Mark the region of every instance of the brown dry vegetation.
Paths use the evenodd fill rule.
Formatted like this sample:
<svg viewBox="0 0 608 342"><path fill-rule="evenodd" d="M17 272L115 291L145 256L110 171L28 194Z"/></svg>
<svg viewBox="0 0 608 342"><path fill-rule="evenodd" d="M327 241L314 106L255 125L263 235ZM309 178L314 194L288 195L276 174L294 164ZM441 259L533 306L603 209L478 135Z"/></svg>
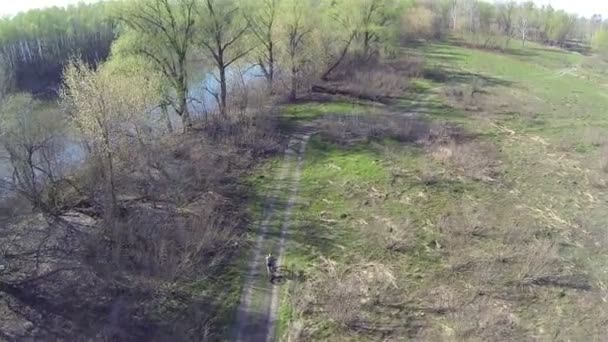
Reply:
<svg viewBox="0 0 608 342"><path fill-rule="evenodd" d="M79 185L81 194L66 195L61 209L55 217L41 214L24 219L13 216L0 236L2 248L0 283L5 294L0 301L2 319L0 330L5 338L137 340L215 340L225 327L221 321L229 318L239 289L238 278L229 279L221 277L235 267L235 258L244 245L248 217L243 204L249 190L240 180L259 159L282 149L282 141L272 117L256 115L228 121L213 121L184 135L163 137L145 146L129 147L117 168L117 182L120 217L108 216L104 206L104 188L99 185L95 164L91 163L72 180Z"/></svg>
<svg viewBox="0 0 608 342"><path fill-rule="evenodd" d="M317 83L311 88L315 92L328 93L334 95L344 95L356 99L379 102L379 104L387 104L393 102L397 99L406 95L411 88L408 80L421 75L424 68L424 60L416 57L405 57L385 59L370 59L364 60L356 56L349 56L332 74L332 78L324 83Z"/></svg>

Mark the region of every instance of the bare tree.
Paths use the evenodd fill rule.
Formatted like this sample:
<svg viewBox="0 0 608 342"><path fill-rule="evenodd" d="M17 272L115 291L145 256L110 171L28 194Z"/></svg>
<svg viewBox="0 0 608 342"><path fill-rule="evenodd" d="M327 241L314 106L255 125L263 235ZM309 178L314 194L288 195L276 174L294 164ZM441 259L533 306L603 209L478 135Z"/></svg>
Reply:
<svg viewBox="0 0 608 342"><path fill-rule="evenodd" d="M252 3L252 14L246 14L245 17L249 25L254 36L261 45L257 59L258 64L262 70L268 84L269 89L272 93L275 71L277 36L276 31L278 10L281 0L259 0Z"/></svg>
<svg viewBox="0 0 608 342"><path fill-rule="evenodd" d="M515 11L516 7L516 2L510 1L505 3L501 3L497 5L498 15L498 22L500 27L503 34L507 38L505 45L508 47L511 37L513 33L513 24Z"/></svg>
<svg viewBox="0 0 608 342"><path fill-rule="evenodd" d="M253 49L244 45L245 37L250 27L239 9L239 4L231 0L205 0L204 4L200 10L200 34L198 39L201 44L209 53L214 63L219 77L216 77L220 87L219 94L219 109L221 116L225 117L227 114L227 70L233 63L247 55Z"/></svg>
<svg viewBox="0 0 608 342"><path fill-rule="evenodd" d="M521 38L522 46L525 46L525 42L527 41L529 33L532 28L533 24L533 18L535 11L535 7L534 3L530 1L523 4L518 8L517 19L517 29Z"/></svg>
<svg viewBox="0 0 608 342"><path fill-rule="evenodd" d="M54 200L52 186L60 180L56 172L56 158L59 151L57 139L62 133L62 125L59 115L51 109L42 109L40 103L34 100L29 94L17 94L8 96L0 110L0 143L7 154L12 170L12 178L11 189L29 201L35 209L41 210L45 213L52 213ZM47 185L51 188L45 197L44 190Z"/></svg>
<svg viewBox="0 0 608 342"><path fill-rule="evenodd" d="M287 53L290 72L290 87L289 98L292 102L297 98L298 79L298 75L300 67L306 57L302 54L306 42L307 36L311 34L313 30L310 20L311 12L309 2L294 0L287 0L284 13L283 31L285 48Z"/></svg>
<svg viewBox="0 0 608 342"><path fill-rule="evenodd" d="M448 3L448 8L450 19L450 24L452 31L456 31L458 27L458 20L459 12L458 1L456 0L450 0Z"/></svg>

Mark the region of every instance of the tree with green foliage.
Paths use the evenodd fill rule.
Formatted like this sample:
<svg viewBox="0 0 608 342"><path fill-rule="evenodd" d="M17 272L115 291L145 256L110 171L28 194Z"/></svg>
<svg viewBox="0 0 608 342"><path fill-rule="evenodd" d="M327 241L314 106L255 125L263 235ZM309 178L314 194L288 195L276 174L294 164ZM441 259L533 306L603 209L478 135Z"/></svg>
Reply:
<svg viewBox="0 0 608 342"><path fill-rule="evenodd" d="M7 58L0 53L0 104L2 103L4 98L9 92L11 88L13 75Z"/></svg>
<svg viewBox="0 0 608 342"><path fill-rule="evenodd" d="M319 7L320 13L321 39L322 49L324 57L322 62L327 66L321 76L321 80L328 80L330 76L346 58L359 32L361 23L359 14L360 6L358 6L358 0L327 0L321 2Z"/></svg>
<svg viewBox="0 0 608 342"><path fill-rule="evenodd" d="M227 109L228 103L227 99L228 85L227 73L229 67L249 53L252 49L245 38L249 31L249 26L240 8L240 2L233 0L204 0L202 5L199 9L198 32L197 40L208 54L212 61L217 72L216 79L219 85L219 93L216 98L219 98L219 112L222 117L228 116Z"/></svg>
<svg viewBox="0 0 608 342"><path fill-rule="evenodd" d="M555 11L551 5L542 6L540 12L540 16L539 31L540 39L543 43L549 40L549 35L550 35L552 19Z"/></svg>
<svg viewBox="0 0 608 342"><path fill-rule="evenodd" d="M112 2L100 2L92 4L81 4L64 8L58 7L53 7L42 9L34 9L10 17L0 18L0 54L4 55L11 68L15 85L20 90L27 91L38 94L52 95L61 81L61 74L64 63L73 55L79 55L90 63L96 63L105 59L110 51L110 47L115 35L116 22L109 17Z"/></svg>
<svg viewBox="0 0 608 342"><path fill-rule="evenodd" d="M182 119L184 130L192 125L191 118L188 108L188 96L189 92L187 59L192 46L195 30L195 8L196 0L134 0L121 10L120 18L128 26L114 45L112 53L116 56L135 54L139 55L148 60L162 73L173 91L175 98L171 99L167 92L161 101L161 106L166 114L166 106L169 102L175 111Z"/></svg>
<svg viewBox="0 0 608 342"><path fill-rule="evenodd" d="M64 71L64 87L61 96L71 116L73 124L78 128L87 141L102 170L109 200L109 206L112 214L116 214L117 204L115 174L115 168L118 162L119 150L132 131L139 133L147 113L159 103L159 79L144 73L144 69L137 69L137 64L132 64L131 72L127 73L122 70L102 65L97 71L82 61L76 60L70 63Z"/></svg>
<svg viewBox="0 0 608 342"><path fill-rule="evenodd" d="M359 5L360 7L358 11L360 24L358 35L362 48L362 55L364 59L368 59L378 52L378 47L373 47L374 44L382 44L388 40L392 30L397 28L395 26L398 11L397 10L396 2L389 0L362 0Z"/></svg>
<svg viewBox="0 0 608 342"><path fill-rule="evenodd" d="M606 29L601 29L595 33L592 40L592 45L595 52L599 54L602 58L607 59L608 59L608 30Z"/></svg>
<svg viewBox="0 0 608 342"><path fill-rule="evenodd" d="M482 32L491 33L492 27L496 16L496 12L495 7L491 4L481 1L478 4L479 26L479 30Z"/></svg>
<svg viewBox="0 0 608 342"><path fill-rule="evenodd" d="M568 37L572 32L576 24L577 16L569 14L565 11L559 10L554 13L551 17L549 25L549 30L548 35L549 39L559 46L563 46Z"/></svg>

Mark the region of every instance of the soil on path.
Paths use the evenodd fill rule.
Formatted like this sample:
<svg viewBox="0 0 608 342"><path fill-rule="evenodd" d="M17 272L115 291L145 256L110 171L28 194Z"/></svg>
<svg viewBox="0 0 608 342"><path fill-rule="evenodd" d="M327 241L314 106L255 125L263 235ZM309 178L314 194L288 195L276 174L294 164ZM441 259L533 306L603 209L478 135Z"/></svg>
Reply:
<svg viewBox="0 0 608 342"><path fill-rule="evenodd" d="M297 199L300 173L306 146L311 134L310 129L305 129L293 135L289 143L277 176L266 200L264 212L257 231L258 236L253 249L251 258L248 265L248 272L245 278L241 298L232 332L232 341L274 341L277 318L279 290L279 286L271 283L268 278L264 260L266 254L271 253L276 256L280 267L285 246L286 235L290 225L291 215Z"/></svg>

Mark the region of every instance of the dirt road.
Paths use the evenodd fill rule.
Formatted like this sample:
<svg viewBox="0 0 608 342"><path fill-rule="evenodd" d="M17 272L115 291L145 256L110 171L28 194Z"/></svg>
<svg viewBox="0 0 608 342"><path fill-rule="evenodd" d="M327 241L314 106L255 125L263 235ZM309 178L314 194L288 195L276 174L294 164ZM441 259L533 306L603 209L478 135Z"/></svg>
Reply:
<svg viewBox="0 0 608 342"><path fill-rule="evenodd" d="M232 332L232 341L274 341L279 301L279 285L274 285L269 282L266 272L264 259L266 254L271 253L277 257L279 266L281 265L283 253L285 249L285 242L290 225L292 211L297 199L301 168L307 143L312 131L305 129L293 135L286 150L280 169L266 200L264 212L257 231L258 236L251 255L248 272L245 279L241 300Z"/></svg>

